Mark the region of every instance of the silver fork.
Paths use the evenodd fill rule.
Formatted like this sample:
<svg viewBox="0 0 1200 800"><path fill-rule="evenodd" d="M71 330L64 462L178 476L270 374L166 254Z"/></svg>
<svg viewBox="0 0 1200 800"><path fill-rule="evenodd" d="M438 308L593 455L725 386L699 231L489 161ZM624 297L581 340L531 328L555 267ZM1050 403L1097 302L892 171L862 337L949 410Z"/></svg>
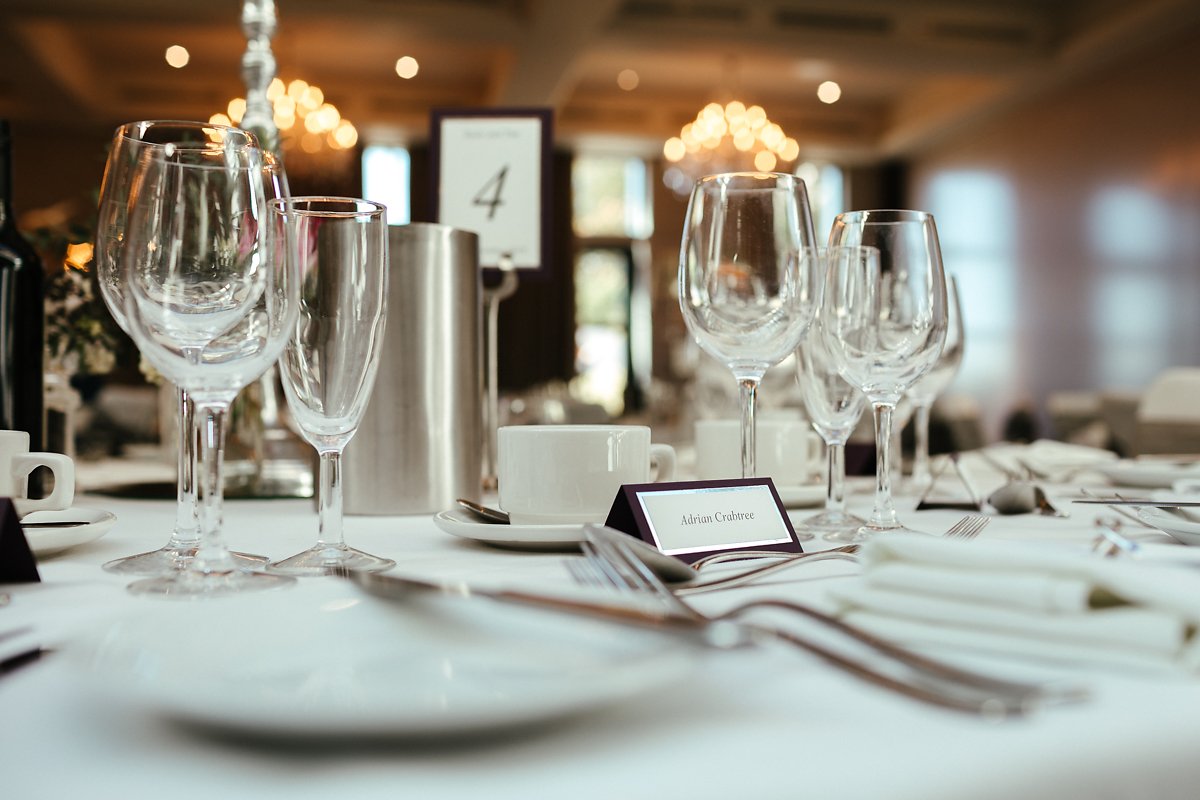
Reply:
<svg viewBox="0 0 1200 800"><path fill-rule="evenodd" d="M824 558L841 558L855 562L861 546L853 544L825 550L796 553L785 553L769 551L728 551L709 555L694 562L690 565L698 571L710 566L734 560L777 559L781 563L757 568L752 572L756 576L760 574L769 574L781 568L782 563L791 563L808 559L817 560ZM982 514L964 516L948 529L943 535L948 538L957 538L970 539L975 538L992 519Z"/></svg>
<svg viewBox="0 0 1200 800"><path fill-rule="evenodd" d="M768 638L785 641L873 684L930 704L987 716L1019 715L1043 701L1080 699L1080 692L1066 689L1051 695L1044 687L999 679L962 669L912 652L822 612L794 602L764 599L747 602L719 615L704 615L683 601L652 572L622 540L624 535L601 526L585 525L583 549L588 560L569 562L568 570L582 584L601 585L627 592L649 593L660 599L671 613L711 625L734 624L738 632L752 640ZM785 609L805 615L852 638L920 674L922 682L906 682L885 674L813 642L781 629L734 621L748 610L766 607Z"/></svg>
<svg viewBox="0 0 1200 800"><path fill-rule="evenodd" d="M991 521L990 517L982 515L969 515L962 518L945 532L944 538L967 540L976 538L979 534Z"/></svg>

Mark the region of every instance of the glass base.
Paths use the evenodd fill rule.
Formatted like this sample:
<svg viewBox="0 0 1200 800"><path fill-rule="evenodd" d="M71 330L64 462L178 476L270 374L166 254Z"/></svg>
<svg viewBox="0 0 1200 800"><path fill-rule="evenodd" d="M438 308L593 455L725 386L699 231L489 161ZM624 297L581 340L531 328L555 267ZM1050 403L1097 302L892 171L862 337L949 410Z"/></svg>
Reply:
<svg viewBox="0 0 1200 800"><path fill-rule="evenodd" d="M144 579L130 584L127 588L132 594L188 599L223 596L245 592L280 588L295 583L293 578L245 570L205 573L186 569L176 571L173 575Z"/></svg>
<svg viewBox="0 0 1200 800"><path fill-rule="evenodd" d="M185 568L197 552L195 546L175 548L168 545L160 549L113 560L105 563L102 568L109 572L128 575L169 576ZM241 569L253 570L265 567L269 561L268 557L235 552L231 554L237 566Z"/></svg>
<svg viewBox="0 0 1200 800"><path fill-rule="evenodd" d="M319 545L298 554L270 564L268 568L269 573L301 577L326 575L332 569L340 569L371 572L385 571L396 565L394 560L378 557L347 546Z"/></svg>
<svg viewBox="0 0 1200 800"><path fill-rule="evenodd" d="M861 526L856 529L824 535L825 540L843 544L852 543L862 543L876 537L894 534L915 534L927 536L933 535L926 532L912 529L902 525L888 527L874 526L868 523Z"/></svg>
<svg viewBox="0 0 1200 800"><path fill-rule="evenodd" d="M824 534L827 539L834 534L850 531L855 531L865 525L865 521L859 517L840 511L824 511L801 520L797 528L797 532L806 531L811 539L813 534Z"/></svg>

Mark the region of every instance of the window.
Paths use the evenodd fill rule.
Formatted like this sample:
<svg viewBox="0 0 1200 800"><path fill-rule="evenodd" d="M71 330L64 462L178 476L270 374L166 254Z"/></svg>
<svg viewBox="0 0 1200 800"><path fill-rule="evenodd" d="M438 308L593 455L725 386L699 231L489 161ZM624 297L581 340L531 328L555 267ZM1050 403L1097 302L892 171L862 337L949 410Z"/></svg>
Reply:
<svg viewBox="0 0 1200 800"><path fill-rule="evenodd" d="M408 150L398 146L371 145L364 148L362 159L364 198L387 205L387 220L389 225L407 225L411 219L410 202L410 185L411 181L410 158Z"/></svg>

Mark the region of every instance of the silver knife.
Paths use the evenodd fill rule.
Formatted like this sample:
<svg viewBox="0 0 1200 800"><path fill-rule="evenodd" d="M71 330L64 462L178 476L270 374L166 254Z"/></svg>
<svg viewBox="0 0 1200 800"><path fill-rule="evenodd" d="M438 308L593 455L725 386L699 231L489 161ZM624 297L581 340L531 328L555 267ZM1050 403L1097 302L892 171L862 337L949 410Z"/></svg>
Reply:
<svg viewBox="0 0 1200 800"><path fill-rule="evenodd" d="M677 633L703 633L710 627L709 621L668 612L545 595L515 590L495 590L475 588L464 584L443 584L390 574L370 573L361 571L332 569L329 573L348 579L372 595L393 600L408 600L420 593L467 598L481 598L493 601L549 610L648 629Z"/></svg>

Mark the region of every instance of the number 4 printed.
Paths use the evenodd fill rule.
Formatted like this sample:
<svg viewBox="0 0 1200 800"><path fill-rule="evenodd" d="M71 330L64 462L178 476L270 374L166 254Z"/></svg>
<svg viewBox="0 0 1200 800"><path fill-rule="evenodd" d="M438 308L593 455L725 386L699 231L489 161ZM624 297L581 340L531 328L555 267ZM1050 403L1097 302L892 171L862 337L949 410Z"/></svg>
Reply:
<svg viewBox="0 0 1200 800"><path fill-rule="evenodd" d="M491 178L483 185L473 198L472 203L477 206L486 206L488 210L487 219L490 221L494 219L497 208L504 202L501 198L509 165L506 164Z"/></svg>

